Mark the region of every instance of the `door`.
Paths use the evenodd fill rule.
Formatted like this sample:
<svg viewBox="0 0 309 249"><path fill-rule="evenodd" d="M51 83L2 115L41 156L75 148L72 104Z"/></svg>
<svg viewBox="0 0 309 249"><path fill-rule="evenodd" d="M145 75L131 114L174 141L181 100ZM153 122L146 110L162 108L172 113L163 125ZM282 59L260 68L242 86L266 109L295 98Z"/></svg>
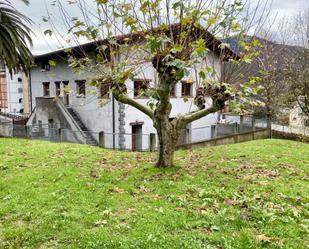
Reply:
<svg viewBox="0 0 309 249"><path fill-rule="evenodd" d="M55 139L55 133L54 124L54 120L52 119L48 119L48 127L49 137L50 141L54 141Z"/></svg>
<svg viewBox="0 0 309 249"><path fill-rule="evenodd" d="M63 83L64 99L64 104L68 106L70 105L69 95L69 91L68 86L69 82L68 81L64 81Z"/></svg>
<svg viewBox="0 0 309 249"><path fill-rule="evenodd" d="M132 150L135 151L141 151L142 149L142 125L132 125Z"/></svg>

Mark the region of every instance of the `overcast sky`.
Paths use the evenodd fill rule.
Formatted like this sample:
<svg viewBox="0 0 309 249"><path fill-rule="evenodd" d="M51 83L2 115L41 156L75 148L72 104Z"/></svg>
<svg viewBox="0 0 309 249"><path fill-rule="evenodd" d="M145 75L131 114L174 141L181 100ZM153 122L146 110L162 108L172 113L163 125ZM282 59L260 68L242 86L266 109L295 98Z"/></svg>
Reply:
<svg viewBox="0 0 309 249"><path fill-rule="evenodd" d="M33 38L34 44L32 50L34 54L39 54L46 53L53 50L63 48L61 47L66 45L58 39L58 40L54 37L45 36L43 33L48 27L45 23L42 22L42 16L47 16L47 9L52 10L57 8L49 6L52 0L29 0L31 5L27 6L20 0L11 0L16 9L20 11L28 17L31 18L34 23L32 26L33 33L34 31ZM301 11L309 7L309 0L273 0L272 7L272 16L277 16L278 21L281 17L287 16L287 17L295 15ZM55 26L61 27L59 18L54 17ZM70 5L70 12L74 17L75 11L73 5ZM259 0L248 0L253 4L257 3ZM74 1L72 0L60 0L63 2ZM94 0L88 0L89 3ZM54 13L55 16L60 13ZM262 2L268 0L261 0ZM57 26L57 21L58 20L58 25Z"/></svg>

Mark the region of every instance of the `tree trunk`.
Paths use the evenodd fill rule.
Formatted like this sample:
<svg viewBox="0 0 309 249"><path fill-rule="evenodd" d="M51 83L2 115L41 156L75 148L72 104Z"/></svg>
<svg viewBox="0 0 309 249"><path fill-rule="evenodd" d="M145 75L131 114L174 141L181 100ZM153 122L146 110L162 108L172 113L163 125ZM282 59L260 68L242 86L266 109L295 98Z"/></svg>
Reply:
<svg viewBox="0 0 309 249"><path fill-rule="evenodd" d="M158 156L156 166L159 167L170 167L174 166L174 154L176 145L179 135L179 134L172 123L168 123L162 122L157 127L157 132L159 141L159 145Z"/></svg>
<svg viewBox="0 0 309 249"><path fill-rule="evenodd" d="M156 165L158 167L172 167L174 164L174 156L175 146L171 138L168 134L164 134L164 135L159 136L159 146L158 157Z"/></svg>
<svg viewBox="0 0 309 249"><path fill-rule="evenodd" d="M166 55L156 56L153 60L153 65L156 69L158 73L159 82L157 91L158 99L154 113L153 117L154 127L156 128L159 140L158 159L156 165L158 167L172 167L174 164L174 154L175 148L179 135L179 129L177 123L177 119L170 121L170 115L172 108L170 101L170 94L171 90L180 79L178 75L180 75L178 68L169 65Z"/></svg>
<svg viewBox="0 0 309 249"><path fill-rule="evenodd" d="M159 100L157 104L157 107L154 113L154 127L156 128L159 140L158 160L156 166L159 167L172 167L174 163L173 159L175 148L179 134L177 127L177 123L173 121L170 121L170 115L172 107L170 100L170 93L171 85L174 83L170 77L165 77L160 74L160 85L158 90Z"/></svg>

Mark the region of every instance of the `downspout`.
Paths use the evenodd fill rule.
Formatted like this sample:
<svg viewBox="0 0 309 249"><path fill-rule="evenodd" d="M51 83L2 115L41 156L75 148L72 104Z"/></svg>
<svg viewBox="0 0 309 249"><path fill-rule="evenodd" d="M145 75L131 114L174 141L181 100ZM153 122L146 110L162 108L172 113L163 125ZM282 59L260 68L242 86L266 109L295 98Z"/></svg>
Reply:
<svg viewBox="0 0 309 249"><path fill-rule="evenodd" d="M115 99L113 95L112 98L112 124L113 140L113 149L115 149Z"/></svg>
<svg viewBox="0 0 309 249"><path fill-rule="evenodd" d="M125 149L125 116L125 105L123 103L119 102L118 103L118 107L119 123L118 144L120 149Z"/></svg>
<svg viewBox="0 0 309 249"><path fill-rule="evenodd" d="M29 95L30 99L30 112L31 114L33 109L32 98L32 86L31 73L31 69L29 69L29 91L30 97Z"/></svg>
<svg viewBox="0 0 309 249"><path fill-rule="evenodd" d="M10 73L10 77L7 78L7 83L6 81L7 89L7 107L8 107L7 109L9 113L12 113L12 106L11 91L12 90L11 87L13 79L13 73L15 73L15 70Z"/></svg>

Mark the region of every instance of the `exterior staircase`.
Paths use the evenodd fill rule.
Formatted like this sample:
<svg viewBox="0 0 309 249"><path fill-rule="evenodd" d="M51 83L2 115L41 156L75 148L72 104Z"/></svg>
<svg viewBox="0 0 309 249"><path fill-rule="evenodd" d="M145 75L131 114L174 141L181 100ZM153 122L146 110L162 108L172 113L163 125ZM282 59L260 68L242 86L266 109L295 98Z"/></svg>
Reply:
<svg viewBox="0 0 309 249"><path fill-rule="evenodd" d="M97 146L98 144L94 138L93 137L91 133L84 124L81 120L76 112L70 107L66 107L67 110L71 116L75 121L84 134L86 139L86 144L93 145L93 146Z"/></svg>
<svg viewBox="0 0 309 249"><path fill-rule="evenodd" d="M11 119L15 121L19 121L28 120L29 116L30 115L14 114L2 112L0 110L0 116L5 117Z"/></svg>

